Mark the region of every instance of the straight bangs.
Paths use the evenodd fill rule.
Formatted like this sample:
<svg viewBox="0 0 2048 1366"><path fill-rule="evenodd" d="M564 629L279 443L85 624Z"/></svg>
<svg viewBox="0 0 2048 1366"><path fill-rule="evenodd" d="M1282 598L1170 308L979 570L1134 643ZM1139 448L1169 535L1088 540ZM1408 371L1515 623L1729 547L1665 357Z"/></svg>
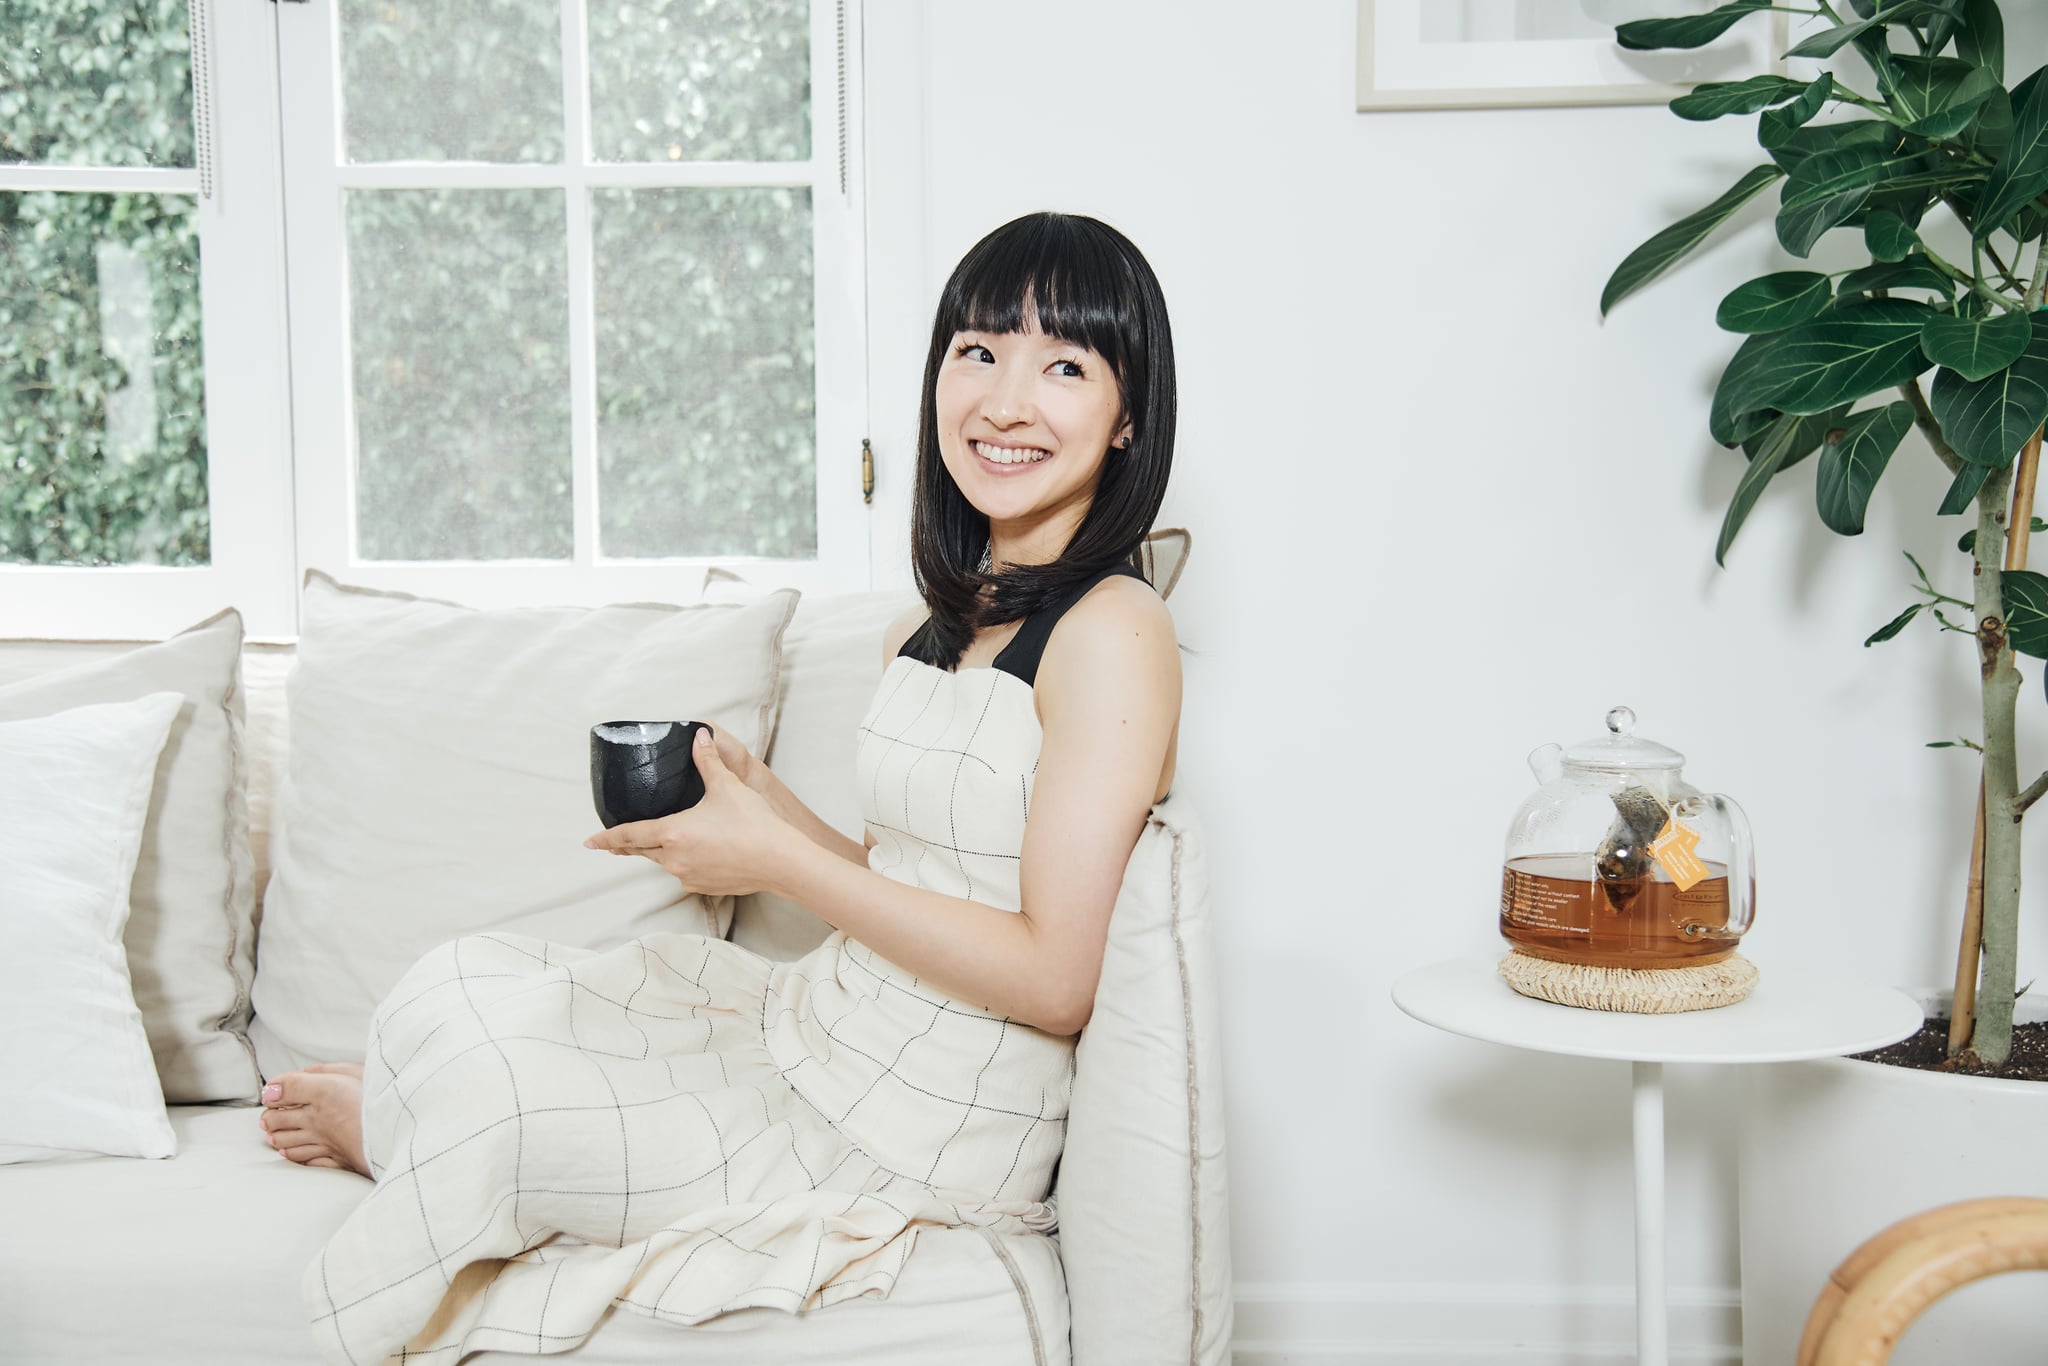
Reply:
<svg viewBox="0 0 2048 1366"><path fill-rule="evenodd" d="M995 237L963 262L942 302L942 324L948 332L975 331L1000 334L1025 331L1034 320L1039 331L1057 340L1089 349L1111 362L1127 416L1131 409L1129 343L1132 320L1144 315L1136 283L1117 244L1088 219L1046 214L1019 230Z"/></svg>

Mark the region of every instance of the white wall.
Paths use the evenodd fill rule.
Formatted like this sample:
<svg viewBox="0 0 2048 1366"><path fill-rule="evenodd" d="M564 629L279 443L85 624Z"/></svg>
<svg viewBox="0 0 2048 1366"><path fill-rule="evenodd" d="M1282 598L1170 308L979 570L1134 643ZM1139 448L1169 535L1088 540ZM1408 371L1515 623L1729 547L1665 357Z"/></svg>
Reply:
<svg viewBox="0 0 2048 1366"><path fill-rule="evenodd" d="M1501 837L1531 782L1521 757L1540 742L1588 737L1617 701L1637 709L1642 731L1691 755L1688 778L1738 797L1758 830L1761 918L1744 951L1762 966L1803 960L1898 983L1948 975L1969 834L1970 762L1924 742L1976 729L1969 647L1919 627L1879 650L1861 640L1910 601L1904 547L1960 591L1959 520L1932 517L1947 478L1917 443L1900 453L1859 540L1832 537L1812 515L1812 461L1784 477L1759 505L1723 571L1713 565L1714 534L1742 463L1705 435L1706 400L1733 342L1710 322L1721 293L1778 260L1765 213L1753 205L1734 237L1600 323L1600 286L1625 252L1756 163L1752 121L1686 125L1661 108L1354 113L1353 0L1248 7L1219 0L1051 0L1000 6L873 1L868 18L875 367L881 472L878 567L905 582L904 497L918 372L936 289L960 253L996 223L1043 206L1093 213L1128 231L1158 269L1174 314L1183 403L1178 464L1163 522L1193 528L1195 550L1173 608L1188 650L1180 785L1209 825L1223 952L1240 1335L1281 1348L1474 1361L1520 1337L1625 1345L1631 1268L1627 1070L1458 1040L1414 1024L1389 1003L1394 978L1440 957L1494 950ZM1673 1068L1669 1128L1674 1345L1729 1343L1737 1278L1731 1077ZM2048 968L2048 865L2031 849L2021 980ZM2023 701L2035 768L2048 754L2037 691Z"/></svg>

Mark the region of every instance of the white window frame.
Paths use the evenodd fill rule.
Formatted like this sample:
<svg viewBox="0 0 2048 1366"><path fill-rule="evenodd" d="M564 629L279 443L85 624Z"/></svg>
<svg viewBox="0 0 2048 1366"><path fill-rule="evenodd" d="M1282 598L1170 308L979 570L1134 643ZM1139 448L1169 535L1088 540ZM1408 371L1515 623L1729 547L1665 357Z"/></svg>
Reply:
<svg viewBox="0 0 2048 1366"><path fill-rule="evenodd" d="M346 163L341 147L338 10L334 0L280 6L279 59L283 88L293 93L282 114L291 312L292 398L299 568L319 568L349 582L452 599L483 607L531 603L686 599L695 595L708 565L733 566L755 583L848 592L870 583L870 521L861 483L861 441L868 429L865 324L859 0L811 0L812 156L804 162L611 164L588 159L585 0L560 0L565 150L560 164ZM817 407L817 557L799 561L719 557L610 561L598 552L596 367L591 322L590 190L725 185L809 187L813 205ZM574 546L571 561L399 562L362 560L354 549L355 437L352 418L344 202L348 189L547 188L566 192Z"/></svg>
<svg viewBox="0 0 2048 1366"><path fill-rule="evenodd" d="M0 637L155 639L166 637L230 605L240 608L251 635L283 635L296 629L285 329L273 4L235 3L198 8L204 26L193 46L211 59L195 65L195 82L211 69L210 95L212 146L194 146L197 159L212 158L212 196L197 199L210 532L209 565L184 568L141 565L100 567L0 565ZM200 194L198 168L96 168L0 163L0 191Z"/></svg>

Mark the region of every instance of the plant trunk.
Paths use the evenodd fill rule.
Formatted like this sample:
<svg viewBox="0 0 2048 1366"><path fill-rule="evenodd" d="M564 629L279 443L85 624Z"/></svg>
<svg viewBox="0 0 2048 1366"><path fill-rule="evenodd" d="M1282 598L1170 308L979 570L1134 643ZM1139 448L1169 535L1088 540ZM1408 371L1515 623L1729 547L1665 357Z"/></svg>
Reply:
<svg viewBox="0 0 2048 1366"><path fill-rule="evenodd" d="M2008 641L2003 611L2003 574L2008 498L2013 476L2010 465L1989 477L1979 494L1974 605L1978 625L1983 725L1983 800L1984 834L1982 914L1983 963L1972 1049L1985 1064L2002 1066L2009 1058L2016 982L2016 940L2021 877L2016 744L2016 708L2020 679Z"/></svg>

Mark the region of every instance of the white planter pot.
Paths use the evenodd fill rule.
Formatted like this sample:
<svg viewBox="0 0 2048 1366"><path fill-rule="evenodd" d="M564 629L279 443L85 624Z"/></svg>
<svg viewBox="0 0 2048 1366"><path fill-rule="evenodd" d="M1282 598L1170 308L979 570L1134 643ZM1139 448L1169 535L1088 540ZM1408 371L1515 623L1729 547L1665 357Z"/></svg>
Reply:
<svg viewBox="0 0 2048 1366"><path fill-rule="evenodd" d="M2048 1083L1992 1081L1840 1059L1747 1067L1748 1091L1741 1132L1740 1231L1744 1359L1751 1366L1791 1366L1810 1307L1832 1271L1863 1241L1899 1218L1954 1201L1980 1197L2048 1194ZM2048 1360L2048 1291L2039 1275L2015 1274L1977 1283L1938 1303L1918 1320L1892 1357L1893 1366L1980 1366ZM1947 993L1916 993L1928 1015L1947 1014ZM2048 1019L2048 1007L2021 1000L2018 1020Z"/></svg>

